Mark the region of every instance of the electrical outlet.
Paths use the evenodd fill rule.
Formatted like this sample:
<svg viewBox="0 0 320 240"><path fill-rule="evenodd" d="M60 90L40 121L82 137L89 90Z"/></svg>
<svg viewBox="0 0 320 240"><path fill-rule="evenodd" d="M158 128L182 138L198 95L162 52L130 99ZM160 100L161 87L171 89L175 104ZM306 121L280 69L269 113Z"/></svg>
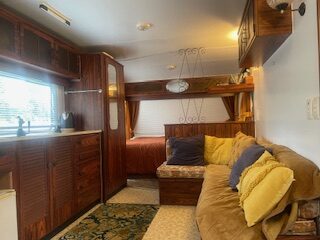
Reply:
<svg viewBox="0 0 320 240"><path fill-rule="evenodd" d="M316 120L320 120L320 97L314 97L312 100L312 111L313 119Z"/></svg>
<svg viewBox="0 0 320 240"><path fill-rule="evenodd" d="M307 119L309 120L313 120L313 116L312 105L312 98L307 98L306 103L306 107Z"/></svg>

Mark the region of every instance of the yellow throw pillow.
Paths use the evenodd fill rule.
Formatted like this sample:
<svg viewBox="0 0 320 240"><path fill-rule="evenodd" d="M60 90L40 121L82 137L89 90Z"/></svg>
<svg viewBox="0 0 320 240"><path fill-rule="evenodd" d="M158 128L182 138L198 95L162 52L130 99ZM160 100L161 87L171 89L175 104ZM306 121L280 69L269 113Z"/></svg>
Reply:
<svg viewBox="0 0 320 240"><path fill-rule="evenodd" d="M246 135L241 132L238 132L235 137L233 143L231 151L231 158L229 163L229 167L232 168L232 167L237 160L238 160L240 156L243 152L245 150L252 145L256 143L255 138Z"/></svg>
<svg viewBox="0 0 320 240"><path fill-rule="evenodd" d="M204 158L204 159L207 164L211 164L228 165L230 158L231 150L233 142L233 138L219 138L211 136L205 136Z"/></svg>
<svg viewBox="0 0 320 240"><path fill-rule="evenodd" d="M293 171L277 161L271 154L266 151L258 160L258 161L244 171L241 176L239 185L240 206L243 208L248 227L253 226L265 218L275 207L286 193L294 180Z"/></svg>

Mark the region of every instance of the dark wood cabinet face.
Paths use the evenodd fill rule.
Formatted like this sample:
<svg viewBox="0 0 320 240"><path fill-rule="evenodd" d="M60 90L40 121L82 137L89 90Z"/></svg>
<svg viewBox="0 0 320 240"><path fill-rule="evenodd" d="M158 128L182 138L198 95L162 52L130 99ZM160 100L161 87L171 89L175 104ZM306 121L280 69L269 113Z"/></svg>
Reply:
<svg viewBox="0 0 320 240"><path fill-rule="evenodd" d="M74 151L73 142L71 137L52 139L48 145L48 157L50 169L50 180L52 216L52 225L53 229L62 224L72 217L75 213L74 208Z"/></svg>
<svg viewBox="0 0 320 240"><path fill-rule="evenodd" d="M40 66L44 66L48 68L52 68L53 48L52 49L53 43L54 42L50 39L42 36L36 32L28 28L24 27L22 27L21 31L22 39L21 48L21 52L22 58L29 62L36 64Z"/></svg>
<svg viewBox="0 0 320 240"><path fill-rule="evenodd" d="M71 73L75 74L79 74L79 63L80 59L78 54L74 53L69 47L57 44L56 47L56 64L58 68Z"/></svg>
<svg viewBox="0 0 320 240"><path fill-rule="evenodd" d="M2 16L0 16L0 51L7 53L15 54L17 52L16 45L16 30L17 24L14 22Z"/></svg>
<svg viewBox="0 0 320 240"><path fill-rule="evenodd" d="M123 187L126 183L125 152L125 135L124 112L124 86L123 69L121 65L115 62L110 59L106 59L106 88L109 90L105 93L109 95L106 97L107 101L105 105L106 109L106 115L105 119L107 119L110 121L105 122L106 126L105 128L108 129L107 141L108 143L108 152L107 156L108 162L108 171L107 175L108 181L105 185L105 192L108 194L105 197L109 196L113 194ZM116 90L116 93L113 91Z"/></svg>
<svg viewBox="0 0 320 240"><path fill-rule="evenodd" d="M0 7L0 57L3 57L7 60L12 60L28 67L34 67L37 69L41 69L47 72L54 73L63 77L71 79L79 79L80 71L80 58L75 47L42 29L41 27L34 24L10 11Z"/></svg>
<svg viewBox="0 0 320 240"><path fill-rule="evenodd" d="M80 58L78 54L71 52L69 52L69 71L76 74L79 74L79 70L80 68L79 64Z"/></svg>
<svg viewBox="0 0 320 240"><path fill-rule="evenodd" d="M263 65L290 35L292 32L292 11L286 11L282 14L278 11L269 7L266 1L258 0L247 0L247 4L244 11L243 16L239 30L239 64L240 68L247 68L256 66L257 67Z"/></svg>
<svg viewBox="0 0 320 240"><path fill-rule="evenodd" d="M33 140L31 141L21 142L18 147L19 173L19 185L18 200L20 204L20 238L24 240L36 240L41 238L47 234L50 228L50 221L49 194L48 171L46 157L46 153L45 142L42 140Z"/></svg>
<svg viewBox="0 0 320 240"><path fill-rule="evenodd" d="M100 155L100 139L99 135L90 135L77 138L75 147L76 149L75 154L76 158L75 160L76 172L75 177L76 199L76 210L80 211L89 206L96 201L101 199L101 185L100 168L101 164Z"/></svg>
<svg viewBox="0 0 320 240"><path fill-rule="evenodd" d="M64 70L68 71L69 68L68 63L68 50L65 48L58 46L56 49L56 62L58 67Z"/></svg>

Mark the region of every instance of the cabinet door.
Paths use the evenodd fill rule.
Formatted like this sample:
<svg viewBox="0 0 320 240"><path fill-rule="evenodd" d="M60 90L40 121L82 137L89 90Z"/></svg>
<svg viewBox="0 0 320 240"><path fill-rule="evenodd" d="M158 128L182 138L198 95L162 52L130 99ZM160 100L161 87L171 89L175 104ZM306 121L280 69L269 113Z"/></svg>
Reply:
<svg viewBox="0 0 320 240"><path fill-rule="evenodd" d="M108 58L106 61L106 90L107 88L106 94L107 104L105 104L107 116L104 118L110 120L105 122L108 133L106 136L108 145L104 147L107 149L107 154L105 154L106 172L107 181L105 184L105 198L106 198L119 190L126 184L126 177L125 154L124 155L125 147L125 136L124 113L124 98L123 69L121 65Z"/></svg>
<svg viewBox="0 0 320 240"><path fill-rule="evenodd" d="M60 44L56 44L55 48L56 52L55 60L55 64L58 69L64 72L67 72L76 76L79 77L80 68L79 65L80 58L79 54L78 54L69 47L66 45Z"/></svg>
<svg viewBox="0 0 320 240"><path fill-rule="evenodd" d="M77 211L81 211L101 199L101 177L100 173L101 171L100 164L101 160L100 153L100 138L99 134L94 134L92 135L80 136L76 138L75 158L76 162L75 164L76 168L75 180L76 190L76 205Z"/></svg>
<svg viewBox="0 0 320 240"><path fill-rule="evenodd" d="M46 158L46 153L45 142L42 140L34 140L30 141L20 142L18 145L18 156L19 188L17 195L19 204L20 220L20 239L25 240L36 240L41 238L47 234L50 229L50 221L49 198L48 175L48 170Z"/></svg>
<svg viewBox="0 0 320 240"><path fill-rule="evenodd" d="M19 46L18 27L18 21L14 18L8 15L0 9L0 54L3 55L10 57L18 58L19 56Z"/></svg>
<svg viewBox="0 0 320 240"><path fill-rule="evenodd" d="M73 216L75 212L74 211L74 167L73 146L72 137L56 138L51 140L48 146L48 157L50 169L50 183L51 195L52 223L52 227L55 228L65 222Z"/></svg>
<svg viewBox="0 0 320 240"><path fill-rule="evenodd" d="M21 25L21 55L23 59L27 62L50 69L52 69L53 65L53 40L49 36L44 34L25 25Z"/></svg>

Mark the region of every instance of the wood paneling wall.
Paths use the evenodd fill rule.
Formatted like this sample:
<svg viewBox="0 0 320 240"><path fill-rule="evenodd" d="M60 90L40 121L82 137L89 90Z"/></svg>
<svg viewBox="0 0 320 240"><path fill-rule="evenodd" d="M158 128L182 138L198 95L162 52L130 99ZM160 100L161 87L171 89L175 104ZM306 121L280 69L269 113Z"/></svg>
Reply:
<svg viewBox="0 0 320 240"><path fill-rule="evenodd" d="M212 136L229 138L234 137L236 133L240 131L247 135L255 136L255 123L252 121L248 122L232 122L210 123L188 124L171 124L165 125L165 138L167 139L170 137L188 137L203 134Z"/></svg>

